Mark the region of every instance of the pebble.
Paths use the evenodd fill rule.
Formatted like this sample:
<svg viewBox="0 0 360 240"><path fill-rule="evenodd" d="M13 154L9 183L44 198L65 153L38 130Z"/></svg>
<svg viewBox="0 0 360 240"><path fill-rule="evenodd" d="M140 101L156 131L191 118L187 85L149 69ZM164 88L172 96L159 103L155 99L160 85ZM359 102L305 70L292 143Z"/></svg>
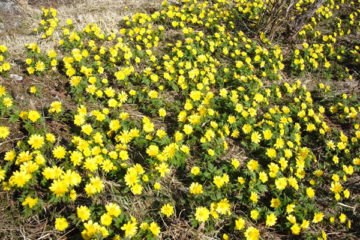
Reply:
<svg viewBox="0 0 360 240"><path fill-rule="evenodd" d="M10 78L11 78L17 81L22 81L23 79L23 77L19 75L15 74L10 74Z"/></svg>

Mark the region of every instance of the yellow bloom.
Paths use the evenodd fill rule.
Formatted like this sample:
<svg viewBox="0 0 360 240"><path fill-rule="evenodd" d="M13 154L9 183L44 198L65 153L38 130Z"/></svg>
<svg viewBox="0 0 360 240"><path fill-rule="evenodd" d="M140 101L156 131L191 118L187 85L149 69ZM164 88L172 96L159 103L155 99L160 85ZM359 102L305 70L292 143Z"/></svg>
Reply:
<svg viewBox="0 0 360 240"><path fill-rule="evenodd" d="M281 191L285 189L287 185L287 178L283 177L281 178L279 178L275 180L275 185L277 189Z"/></svg>
<svg viewBox="0 0 360 240"><path fill-rule="evenodd" d="M307 195L310 199L314 197L315 195L315 191L310 187L309 186L306 190L306 193Z"/></svg>
<svg viewBox="0 0 360 240"><path fill-rule="evenodd" d="M225 214L229 215L231 214L230 211L230 204L228 200L228 198L227 200L226 198L222 200L217 203L216 211L221 214Z"/></svg>
<svg viewBox="0 0 360 240"><path fill-rule="evenodd" d="M258 240L260 236L260 234L259 230L254 227L250 226L252 227L248 227L245 233L246 240Z"/></svg>
<svg viewBox="0 0 360 240"><path fill-rule="evenodd" d="M66 153L66 149L65 148L61 146L56 146L58 147L54 148L52 152L54 157L58 159L62 159L65 158Z"/></svg>
<svg viewBox="0 0 360 240"><path fill-rule="evenodd" d="M160 108L158 112L160 117L165 117L166 115L166 110L164 108Z"/></svg>
<svg viewBox="0 0 360 240"><path fill-rule="evenodd" d="M202 185L196 182L194 182L190 185L189 190L191 194L201 194L203 191Z"/></svg>
<svg viewBox="0 0 360 240"><path fill-rule="evenodd" d="M257 220L259 216L259 210L258 212L255 208L254 210L251 210L250 215L253 220Z"/></svg>
<svg viewBox="0 0 360 240"><path fill-rule="evenodd" d="M51 185L49 189L58 197L62 197L68 190L68 188L69 184L64 181L60 180L55 180Z"/></svg>
<svg viewBox="0 0 360 240"><path fill-rule="evenodd" d="M89 219L91 213L89 209L87 208L89 207L83 206L79 206L81 207L77 207L77 216L83 221L85 221Z"/></svg>
<svg viewBox="0 0 360 240"><path fill-rule="evenodd" d="M32 111L29 111L28 115L28 119L30 119L30 121L35 122L40 118L40 114L36 111L34 110L30 110Z"/></svg>
<svg viewBox="0 0 360 240"><path fill-rule="evenodd" d="M40 72L44 71L45 69L45 65L42 61L38 61L35 66L35 69Z"/></svg>
<svg viewBox="0 0 360 240"><path fill-rule="evenodd" d="M4 126L0 126L0 138L4 139L8 137L10 133L9 129L8 128Z"/></svg>
<svg viewBox="0 0 360 240"><path fill-rule="evenodd" d="M258 144L261 140L261 136L259 132L256 131L252 133L251 136L251 141L256 144Z"/></svg>
<svg viewBox="0 0 360 240"><path fill-rule="evenodd" d="M273 213L272 213L266 216L266 226L269 226L270 227L275 225L277 220L277 218L275 214Z"/></svg>
<svg viewBox="0 0 360 240"><path fill-rule="evenodd" d="M158 155L159 151L159 150L158 146L154 145L150 145L146 150L146 152L150 157L154 157Z"/></svg>
<svg viewBox="0 0 360 240"><path fill-rule="evenodd" d="M195 217L197 221L201 222L205 222L209 218L210 212L206 207L197 207L196 210Z"/></svg>
<svg viewBox="0 0 360 240"><path fill-rule="evenodd" d="M193 131L193 129L191 125L187 124L185 124L183 130L185 134L190 135Z"/></svg>
<svg viewBox="0 0 360 240"><path fill-rule="evenodd" d="M28 143L33 149L38 149L42 147L44 143L44 137L41 136L37 134L34 134L29 138Z"/></svg>
<svg viewBox="0 0 360 240"><path fill-rule="evenodd" d="M167 216L168 217L169 217L174 213L174 209L173 206L170 205L170 204L167 204L163 205L161 209L161 213Z"/></svg>
<svg viewBox="0 0 360 240"><path fill-rule="evenodd" d="M235 228L236 230L240 230L244 229L245 225L245 220L242 218L237 218L239 219L235 220Z"/></svg>
<svg viewBox="0 0 360 240"><path fill-rule="evenodd" d="M156 224L158 223L152 222L149 227L149 229L152 233L153 234L156 236L158 236L160 233L160 227Z"/></svg>
<svg viewBox="0 0 360 240"><path fill-rule="evenodd" d="M299 235L301 230L300 226L296 223L290 228L293 234L295 235Z"/></svg>
<svg viewBox="0 0 360 240"><path fill-rule="evenodd" d="M275 149L271 148L267 148L266 153L267 156L272 159L276 157L277 154Z"/></svg>
<svg viewBox="0 0 360 240"><path fill-rule="evenodd" d="M62 110L62 103L59 101L55 101L51 103L51 108L49 110L50 113L60 113Z"/></svg>
<svg viewBox="0 0 360 240"><path fill-rule="evenodd" d="M315 213L314 217L312 221L313 223L317 223L322 221L324 216L324 214L320 212L321 213Z"/></svg>
<svg viewBox="0 0 360 240"><path fill-rule="evenodd" d="M138 227L137 226L137 222L135 218L133 217L131 217L131 221L128 222L121 227L121 230L125 231L125 237L130 237L130 238L136 235Z"/></svg>
<svg viewBox="0 0 360 240"><path fill-rule="evenodd" d="M26 198L22 204L22 206L24 206L28 205L30 207L28 208L33 208L36 204L38 202L38 198L32 198L28 196L27 198L26 196Z"/></svg>
<svg viewBox="0 0 360 240"><path fill-rule="evenodd" d="M31 174L28 173L24 171L15 171L11 177L10 176L9 182L11 186L16 186L21 188L22 187L32 178Z"/></svg>
<svg viewBox="0 0 360 240"><path fill-rule="evenodd" d="M119 206L119 205L112 203L110 203L105 206L106 210L107 211L109 215L116 217L117 217L121 214L121 210Z"/></svg>
<svg viewBox="0 0 360 240"><path fill-rule="evenodd" d="M69 225L66 219L64 218L56 218L55 225L55 229L60 231L64 231L67 227L68 228Z"/></svg>
<svg viewBox="0 0 360 240"><path fill-rule="evenodd" d="M110 226L112 222L112 218L110 214L108 213L106 213L102 215L100 219L101 224L105 226Z"/></svg>

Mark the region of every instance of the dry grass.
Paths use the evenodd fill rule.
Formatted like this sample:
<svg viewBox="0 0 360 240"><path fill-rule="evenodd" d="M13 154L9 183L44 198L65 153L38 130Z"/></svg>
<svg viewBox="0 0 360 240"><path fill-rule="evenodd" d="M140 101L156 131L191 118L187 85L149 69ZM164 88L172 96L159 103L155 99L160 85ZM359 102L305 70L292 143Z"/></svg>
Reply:
<svg viewBox="0 0 360 240"><path fill-rule="evenodd" d="M35 27L36 28L41 16L41 6L57 8L58 16L61 24L69 18L73 20L75 26L79 29L83 28L89 23L96 23L105 31L109 31L118 29L118 22L125 16L129 16L136 12L147 12L153 9L159 9L162 1L160 0L75 0L53 0L49 1L39 0L17 0L18 6L22 11L19 20L17 16L0 16L0 19L11 18L17 19L16 21L20 21L21 25L13 28L7 29L7 34L0 36L0 43L5 43L7 46L12 56L18 56L23 52L25 43L36 42L39 36L35 35L30 35ZM61 38L56 32L52 37L53 41L43 41L39 44L42 50L51 49L55 41Z"/></svg>

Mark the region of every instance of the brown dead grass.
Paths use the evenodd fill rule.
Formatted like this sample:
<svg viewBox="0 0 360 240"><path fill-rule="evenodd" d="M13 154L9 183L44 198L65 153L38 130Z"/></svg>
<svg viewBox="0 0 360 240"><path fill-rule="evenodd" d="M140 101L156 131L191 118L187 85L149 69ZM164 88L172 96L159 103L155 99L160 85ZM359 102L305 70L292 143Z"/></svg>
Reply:
<svg viewBox="0 0 360 240"><path fill-rule="evenodd" d="M20 56L23 52L25 43L37 42L38 36L30 34L34 28L36 28L41 16L41 6L49 7L53 7L57 9L57 16L60 21L60 25L64 23L68 18L72 19L77 29L81 29L89 23L96 23L105 31L109 31L118 29L118 22L125 16L129 16L136 12L147 12L152 9L159 9L162 1L158 0L87 0L53 0L49 1L39 0L17 0L18 6L22 9L21 20L21 27L16 28L4 35L0 37L0 43L5 43L7 46L12 56ZM58 32L53 34L51 41L42 41L39 43L41 50L46 50L52 48L54 43L61 38Z"/></svg>

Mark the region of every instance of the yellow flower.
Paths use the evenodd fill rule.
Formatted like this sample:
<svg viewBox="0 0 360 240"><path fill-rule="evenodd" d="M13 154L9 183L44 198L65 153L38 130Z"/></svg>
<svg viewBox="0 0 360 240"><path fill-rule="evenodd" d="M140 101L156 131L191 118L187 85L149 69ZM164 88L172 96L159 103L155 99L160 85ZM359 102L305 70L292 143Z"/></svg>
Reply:
<svg viewBox="0 0 360 240"><path fill-rule="evenodd" d="M317 223L322 221L324 216L324 214L320 212L321 213L315 213L314 217L312 221L313 223Z"/></svg>
<svg viewBox="0 0 360 240"><path fill-rule="evenodd" d="M245 124L242 128L243 132L246 134L250 133L252 129L252 128L249 124Z"/></svg>
<svg viewBox="0 0 360 240"><path fill-rule="evenodd" d="M245 220L242 218L237 218L239 219L235 220L235 228L236 230L240 230L244 229L245 225Z"/></svg>
<svg viewBox="0 0 360 240"><path fill-rule="evenodd" d="M157 156L159 152L159 150L158 146L154 145L150 145L146 150L146 153L151 157Z"/></svg>
<svg viewBox="0 0 360 240"><path fill-rule="evenodd" d="M190 98L195 101L199 101L201 97L201 92L199 91L191 91L190 94Z"/></svg>
<svg viewBox="0 0 360 240"><path fill-rule="evenodd" d="M300 226L296 223L290 228L293 234L295 235L299 235L301 230Z"/></svg>
<svg viewBox="0 0 360 240"><path fill-rule="evenodd" d="M213 183L218 187L216 188L221 188L224 184L223 178L219 176L215 176L213 180Z"/></svg>
<svg viewBox="0 0 360 240"><path fill-rule="evenodd" d="M44 137L41 136L37 134L34 134L29 138L28 143L33 149L38 149L42 147L44 143Z"/></svg>
<svg viewBox="0 0 360 240"><path fill-rule="evenodd" d="M155 190L160 190L161 188L161 184L159 182L155 182L154 187Z"/></svg>
<svg viewBox="0 0 360 240"><path fill-rule="evenodd" d="M3 98L3 104L6 106L4 107L10 108L13 104L13 102L11 98L10 97L7 97Z"/></svg>
<svg viewBox="0 0 360 240"><path fill-rule="evenodd" d="M234 158L233 158L231 162L235 169L237 169L240 165L240 161L238 159Z"/></svg>
<svg viewBox="0 0 360 240"><path fill-rule="evenodd" d="M256 131L252 133L251 136L251 141L256 144L258 144L261 140L261 136L259 132Z"/></svg>
<svg viewBox="0 0 360 240"><path fill-rule="evenodd" d="M210 212L206 207L197 207L196 210L195 217L197 221L201 222L205 222L209 218Z"/></svg>
<svg viewBox="0 0 360 240"><path fill-rule="evenodd" d="M285 189L287 185L287 178L283 177L281 178L279 178L275 180L275 185L277 189L281 191Z"/></svg>
<svg viewBox="0 0 360 240"><path fill-rule="evenodd" d="M119 205L112 203L110 203L105 206L106 210L110 216L118 217L121 213L121 209L120 209Z"/></svg>
<svg viewBox="0 0 360 240"><path fill-rule="evenodd" d="M193 131L193 129L191 125L187 124L185 124L183 130L185 134L190 135Z"/></svg>
<svg viewBox="0 0 360 240"><path fill-rule="evenodd" d="M135 185L131 187L131 190L134 195L138 195L142 193L143 188L142 185L141 185L137 183Z"/></svg>
<svg viewBox="0 0 360 240"><path fill-rule="evenodd" d="M37 92L37 88L35 86L31 86L29 91L31 92L29 93L35 94Z"/></svg>
<svg viewBox="0 0 360 240"><path fill-rule="evenodd" d="M258 201L258 194L254 192L251 192L250 199L253 203L257 203Z"/></svg>
<svg viewBox="0 0 360 240"><path fill-rule="evenodd" d="M158 236L160 233L160 227L156 224L158 223L152 222L149 227L149 229L152 233L153 235Z"/></svg>
<svg viewBox="0 0 360 240"><path fill-rule="evenodd" d="M45 69L45 65L42 61L38 61L35 66L35 69L40 72L44 71Z"/></svg>
<svg viewBox="0 0 360 240"><path fill-rule="evenodd" d="M267 156L272 159L276 157L277 154L275 149L271 148L267 148L266 153Z"/></svg>
<svg viewBox="0 0 360 240"><path fill-rule="evenodd" d="M253 160L250 160L247 164L247 168L251 171L256 171L258 169L259 165L257 161L252 159Z"/></svg>
<svg viewBox="0 0 360 240"><path fill-rule="evenodd" d="M24 171L15 171L11 177L10 176L9 182L11 186L16 186L21 188L22 187L32 178L31 174L28 173Z"/></svg>
<svg viewBox="0 0 360 240"><path fill-rule="evenodd" d="M160 108L158 112L160 117L165 117L166 115L166 110L164 108Z"/></svg>
<svg viewBox="0 0 360 240"><path fill-rule="evenodd" d="M307 229L309 226L309 221L304 219L301 225L302 230L303 229Z"/></svg>
<svg viewBox="0 0 360 240"><path fill-rule="evenodd" d="M306 193L307 195L310 199L314 197L315 195L315 191L310 187L309 186L306 190Z"/></svg>
<svg viewBox="0 0 360 240"><path fill-rule="evenodd" d="M340 223L343 223L341 224L345 223L345 222L347 218L345 214L344 213L340 213L342 214L339 216Z"/></svg>
<svg viewBox="0 0 360 240"><path fill-rule="evenodd" d="M102 215L100 219L101 224L105 226L110 226L112 222L112 218L110 214L108 213L106 213Z"/></svg>
<svg viewBox="0 0 360 240"><path fill-rule="evenodd" d="M253 220L257 220L259 216L259 212L255 209L253 210L251 210L250 215Z"/></svg>
<svg viewBox="0 0 360 240"><path fill-rule="evenodd" d="M29 111L28 116L28 120L29 118L32 122L36 122L40 117L40 115L37 111L33 110L30 110L32 111Z"/></svg>
<svg viewBox="0 0 360 240"><path fill-rule="evenodd" d="M49 109L49 113L60 113L62 110L62 103L59 101L55 101L51 103L51 108Z"/></svg>
<svg viewBox="0 0 360 240"><path fill-rule="evenodd" d="M158 92L157 92L153 90L151 90L150 92L149 90L148 96L152 99L154 99L158 97Z"/></svg>
<svg viewBox="0 0 360 240"><path fill-rule="evenodd" d="M269 226L270 227L275 225L277 220L277 218L275 214L273 213L272 213L266 216L266 226Z"/></svg>
<svg viewBox="0 0 360 240"><path fill-rule="evenodd" d="M54 148L52 152L54 157L58 159L62 159L65 158L66 153L66 149L65 148L61 146L56 146L58 147Z"/></svg>
<svg viewBox="0 0 360 240"><path fill-rule="evenodd" d="M260 236L260 233L258 229L254 227L250 226L252 227L248 227L246 231L245 230L245 234L246 240L258 240Z"/></svg>
<svg viewBox="0 0 360 240"><path fill-rule="evenodd" d="M280 206L281 205L281 201L277 198L273 198L271 201L271 206L272 208L276 208Z"/></svg>
<svg viewBox="0 0 360 240"><path fill-rule="evenodd" d="M167 204L163 205L161 209L161 213L167 216L168 217L169 217L174 213L174 209L173 206L170 205L170 204Z"/></svg>
<svg viewBox="0 0 360 240"><path fill-rule="evenodd" d="M131 217L131 221L128 222L121 227L121 230L125 231L125 237L129 237L130 238L136 235L138 227L137 226L137 222L135 218L133 217Z"/></svg>
<svg viewBox="0 0 360 240"><path fill-rule="evenodd" d="M49 189L58 197L62 197L68 191L68 187L70 185L66 182L61 180L55 180L51 185Z"/></svg>
<svg viewBox="0 0 360 240"><path fill-rule="evenodd" d="M81 207L77 207L77 214L78 218L79 218L83 221L85 221L89 219L91 213L89 209L87 208L89 207L83 206L79 206Z"/></svg>
<svg viewBox="0 0 360 240"><path fill-rule="evenodd" d="M268 177L266 173L267 172L261 171L259 174L259 178L262 183L264 183L268 181Z"/></svg>
<svg viewBox="0 0 360 240"><path fill-rule="evenodd" d="M202 185L196 182L194 182L190 185L189 190L191 194L199 194L203 193L203 190Z"/></svg>
<svg viewBox="0 0 360 240"><path fill-rule="evenodd" d="M22 206L24 206L28 205L30 207L28 208L33 208L36 204L38 202L38 198L32 198L28 196L27 198L26 196L26 198L22 204Z"/></svg>
<svg viewBox="0 0 360 240"><path fill-rule="evenodd" d="M8 137L10 133L9 129L8 128L4 126L0 126L0 138L4 139Z"/></svg>
<svg viewBox="0 0 360 240"><path fill-rule="evenodd" d="M66 219L64 218L56 218L55 225L55 229L60 231L64 231L67 227L68 228L69 225Z"/></svg>
<svg viewBox="0 0 360 240"><path fill-rule="evenodd" d="M217 203L216 211L221 214L225 214L229 215L231 214L230 211L230 204L228 200L228 198L227 200L226 198L222 200Z"/></svg>

